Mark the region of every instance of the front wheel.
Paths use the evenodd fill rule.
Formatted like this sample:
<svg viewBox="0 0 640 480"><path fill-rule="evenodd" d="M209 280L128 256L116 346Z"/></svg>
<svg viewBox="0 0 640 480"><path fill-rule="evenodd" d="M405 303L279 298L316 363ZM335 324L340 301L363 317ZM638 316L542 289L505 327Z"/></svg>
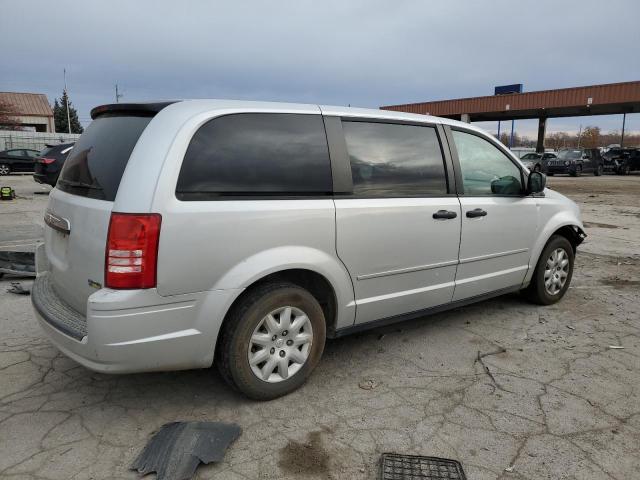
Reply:
<svg viewBox="0 0 640 480"><path fill-rule="evenodd" d="M594 171L594 175L597 176L601 176L603 172L603 167L600 163Z"/></svg>
<svg viewBox="0 0 640 480"><path fill-rule="evenodd" d="M576 177L580 176L582 172L582 167L581 165L577 165L570 173L571 176Z"/></svg>
<svg viewBox="0 0 640 480"><path fill-rule="evenodd" d="M630 173L630 169L629 165L625 164L624 164L619 167L618 172L619 175L627 175Z"/></svg>
<svg viewBox="0 0 640 480"><path fill-rule="evenodd" d="M0 176L2 176L9 175L11 171L11 168L6 164L0 164Z"/></svg>
<svg viewBox="0 0 640 480"><path fill-rule="evenodd" d="M549 305L558 302L564 295L569 287L572 277L574 265L574 251L572 245L565 237L558 235L553 235L541 253L529 286L524 292L527 297L533 302L542 305Z"/></svg>
<svg viewBox="0 0 640 480"><path fill-rule="evenodd" d="M217 348L217 366L225 380L248 397L257 400L270 400L287 394L298 388L305 382L319 362L323 352L326 335L326 325L323 311L317 300L307 291L293 284L279 282L262 285L249 292L231 312L225 322Z"/></svg>

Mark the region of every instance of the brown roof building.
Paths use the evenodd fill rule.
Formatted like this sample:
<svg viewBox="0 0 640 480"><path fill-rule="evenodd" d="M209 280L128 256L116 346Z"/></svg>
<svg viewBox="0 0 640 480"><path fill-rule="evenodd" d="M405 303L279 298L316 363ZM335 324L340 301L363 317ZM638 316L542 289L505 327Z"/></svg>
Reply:
<svg viewBox="0 0 640 480"><path fill-rule="evenodd" d="M13 112L10 116L16 120L22 129L28 129L40 132L55 132L55 126L53 112L45 94L6 92L0 92L0 104L5 104L9 105Z"/></svg>

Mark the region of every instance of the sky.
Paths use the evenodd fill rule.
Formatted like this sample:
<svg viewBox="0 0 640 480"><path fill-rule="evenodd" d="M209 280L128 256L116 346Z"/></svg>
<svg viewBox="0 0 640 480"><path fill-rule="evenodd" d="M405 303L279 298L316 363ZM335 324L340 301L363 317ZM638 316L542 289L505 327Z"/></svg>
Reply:
<svg viewBox="0 0 640 480"><path fill-rule="evenodd" d="M493 94L493 86L523 82L525 91L640 80L640 0L529 0L521 1L353 0L221 1L207 0L91 0L0 0L0 91L46 93L51 103L64 88L63 68L67 73L67 89L83 124L89 124L91 107L114 102L116 82L125 102L189 98L216 98L281 101L368 107ZM621 130L622 115L551 119L546 132L560 131L577 132L580 125L597 125L604 131ZM536 137L536 120L515 122L518 133ZM627 115L627 130L640 132L640 114ZM481 127L496 131L497 122L481 123Z"/></svg>

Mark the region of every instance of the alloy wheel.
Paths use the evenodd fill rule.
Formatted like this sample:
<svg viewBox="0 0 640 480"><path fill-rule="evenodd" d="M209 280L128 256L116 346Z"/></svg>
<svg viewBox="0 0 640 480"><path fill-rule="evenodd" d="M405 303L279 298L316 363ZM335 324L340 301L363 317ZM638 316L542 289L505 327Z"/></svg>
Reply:
<svg viewBox="0 0 640 480"><path fill-rule="evenodd" d="M255 329L249 341L248 358L249 364L254 375L261 380L270 383L276 383L289 379L301 369L309 357L313 340L313 331L311 322L306 313L299 308L288 306L284 306L272 311L262 318Z"/></svg>
<svg viewBox="0 0 640 480"><path fill-rule="evenodd" d="M545 289L549 295L557 295L563 288L566 282L569 272L570 265L568 253L562 248L556 248L548 259L545 266L544 279Z"/></svg>
<svg viewBox="0 0 640 480"><path fill-rule="evenodd" d="M6 165L2 164L1 166L0 164L0 175L8 175L10 172L10 168Z"/></svg>

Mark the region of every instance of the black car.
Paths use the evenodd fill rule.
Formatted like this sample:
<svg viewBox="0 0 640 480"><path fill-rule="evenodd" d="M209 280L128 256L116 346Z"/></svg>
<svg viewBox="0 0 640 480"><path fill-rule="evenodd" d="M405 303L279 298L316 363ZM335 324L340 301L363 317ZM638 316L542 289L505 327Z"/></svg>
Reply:
<svg viewBox="0 0 640 480"><path fill-rule="evenodd" d="M35 159L38 155L38 151L32 149L20 148L17 148L0 151L0 175L8 175L13 172L32 172L34 169Z"/></svg>
<svg viewBox="0 0 640 480"><path fill-rule="evenodd" d="M630 157L635 149L619 147L614 147L602 154L604 171L613 173L624 174L623 169L626 159Z"/></svg>
<svg viewBox="0 0 640 480"><path fill-rule="evenodd" d="M552 159L547 162L547 175L552 176L555 174L569 174L573 176L578 176L584 173L592 173L597 176L603 174L603 160L599 149L595 148L591 149L583 149L577 148L575 149L564 149L557 151L557 159Z"/></svg>
<svg viewBox="0 0 640 480"><path fill-rule="evenodd" d="M640 149L628 149L623 159L621 161L617 173L623 175L629 174L631 172L640 170Z"/></svg>
<svg viewBox="0 0 640 480"><path fill-rule="evenodd" d="M34 177L35 181L53 186L57 183L58 177L62 168L63 164L75 143L62 143L64 144L47 145L45 149L40 152L36 161Z"/></svg>

